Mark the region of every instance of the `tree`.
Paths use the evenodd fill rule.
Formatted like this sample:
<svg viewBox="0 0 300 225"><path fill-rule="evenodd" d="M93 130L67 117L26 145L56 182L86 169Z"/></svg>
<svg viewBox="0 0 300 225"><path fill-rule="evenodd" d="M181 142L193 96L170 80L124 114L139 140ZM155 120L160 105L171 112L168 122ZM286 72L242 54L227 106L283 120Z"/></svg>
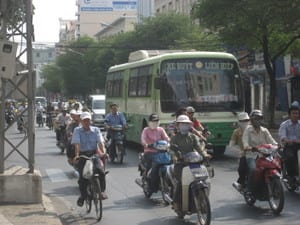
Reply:
<svg viewBox="0 0 300 225"><path fill-rule="evenodd" d="M45 79L45 82L43 83L43 87L47 90L53 93L59 93L62 89L63 85L62 74L60 67L59 67L55 64L49 64L44 66L43 65L41 72L41 77Z"/></svg>
<svg viewBox="0 0 300 225"><path fill-rule="evenodd" d="M104 39L97 42L93 39L86 37L82 37L64 47L65 47L65 53L57 58L56 64L61 70L60 76L63 81L63 88L67 95L82 95L83 97L93 92L97 89L104 90L105 86L106 76L107 71L110 66L128 62L129 53L137 50L150 49L180 49L217 50L222 46L217 36L206 32L200 26L193 24L192 20L187 15L171 14L161 14L156 17L147 18L142 24L136 25L135 30L129 32L121 33L115 36Z"/></svg>
<svg viewBox="0 0 300 225"><path fill-rule="evenodd" d="M270 82L270 86L268 106L270 114L270 126L274 126L275 100L276 91L275 64L276 59L294 48L296 41L300 39L300 0L287 0L283 1L279 0L225 0L199 0L193 11L194 18L198 18L201 24L213 31L218 33L224 42L232 46L241 47L245 47L252 50L256 50L262 52L266 69Z"/></svg>

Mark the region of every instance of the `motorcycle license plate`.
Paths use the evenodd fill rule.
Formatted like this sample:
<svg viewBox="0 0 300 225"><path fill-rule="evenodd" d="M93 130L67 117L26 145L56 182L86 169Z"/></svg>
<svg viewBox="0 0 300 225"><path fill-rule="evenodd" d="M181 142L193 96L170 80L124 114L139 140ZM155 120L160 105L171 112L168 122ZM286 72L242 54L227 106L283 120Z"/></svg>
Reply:
<svg viewBox="0 0 300 225"><path fill-rule="evenodd" d="M208 176L207 171L205 167L201 167L201 165L199 164L192 164L190 165L189 165L191 173L197 178L204 177Z"/></svg>

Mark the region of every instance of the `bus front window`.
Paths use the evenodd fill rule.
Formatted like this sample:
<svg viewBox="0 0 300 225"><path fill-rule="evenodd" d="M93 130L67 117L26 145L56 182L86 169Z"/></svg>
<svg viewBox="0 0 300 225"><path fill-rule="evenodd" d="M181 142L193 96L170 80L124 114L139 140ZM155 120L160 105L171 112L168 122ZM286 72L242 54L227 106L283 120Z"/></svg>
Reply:
<svg viewBox="0 0 300 225"><path fill-rule="evenodd" d="M227 59L204 59L173 59L162 62L161 67L162 77L163 83L160 94L161 96L161 108L163 112L175 112L179 107L191 105L197 109L195 110L204 112L207 111L239 111L243 109L244 104L243 97L243 93L240 75L235 61Z"/></svg>

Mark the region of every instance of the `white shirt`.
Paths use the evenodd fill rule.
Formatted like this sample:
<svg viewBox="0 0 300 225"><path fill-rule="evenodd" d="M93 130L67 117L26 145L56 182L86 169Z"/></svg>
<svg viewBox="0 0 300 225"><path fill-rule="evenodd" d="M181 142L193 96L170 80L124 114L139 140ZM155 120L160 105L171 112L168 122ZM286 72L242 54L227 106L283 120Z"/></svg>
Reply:
<svg viewBox="0 0 300 225"><path fill-rule="evenodd" d="M277 143L274 139L270 133L268 129L261 126L258 132L256 131L252 125L249 125L245 130L242 138L243 144L245 149L249 148L256 147L262 144L270 144L277 145ZM249 151L246 151L246 157L256 157L257 155L257 153Z"/></svg>

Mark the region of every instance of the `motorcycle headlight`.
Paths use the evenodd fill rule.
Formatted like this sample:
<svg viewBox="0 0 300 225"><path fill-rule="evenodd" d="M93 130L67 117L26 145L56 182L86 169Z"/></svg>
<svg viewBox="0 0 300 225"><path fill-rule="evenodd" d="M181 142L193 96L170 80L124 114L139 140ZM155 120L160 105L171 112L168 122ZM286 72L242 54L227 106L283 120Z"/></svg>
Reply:
<svg viewBox="0 0 300 225"><path fill-rule="evenodd" d="M197 163L202 161L203 159L203 157L197 152L190 152L186 154L183 157L184 162L189 163Z"/></svg>
<svg viewBox="0 0 300 225"><path fill-rule="evenodd" d="M201 165L200 167L196 168L191 168L191 171L193 175L196 179L203 179L203 180L208 178L209 176L209 174L207 168L205 166Z"/></svg>

